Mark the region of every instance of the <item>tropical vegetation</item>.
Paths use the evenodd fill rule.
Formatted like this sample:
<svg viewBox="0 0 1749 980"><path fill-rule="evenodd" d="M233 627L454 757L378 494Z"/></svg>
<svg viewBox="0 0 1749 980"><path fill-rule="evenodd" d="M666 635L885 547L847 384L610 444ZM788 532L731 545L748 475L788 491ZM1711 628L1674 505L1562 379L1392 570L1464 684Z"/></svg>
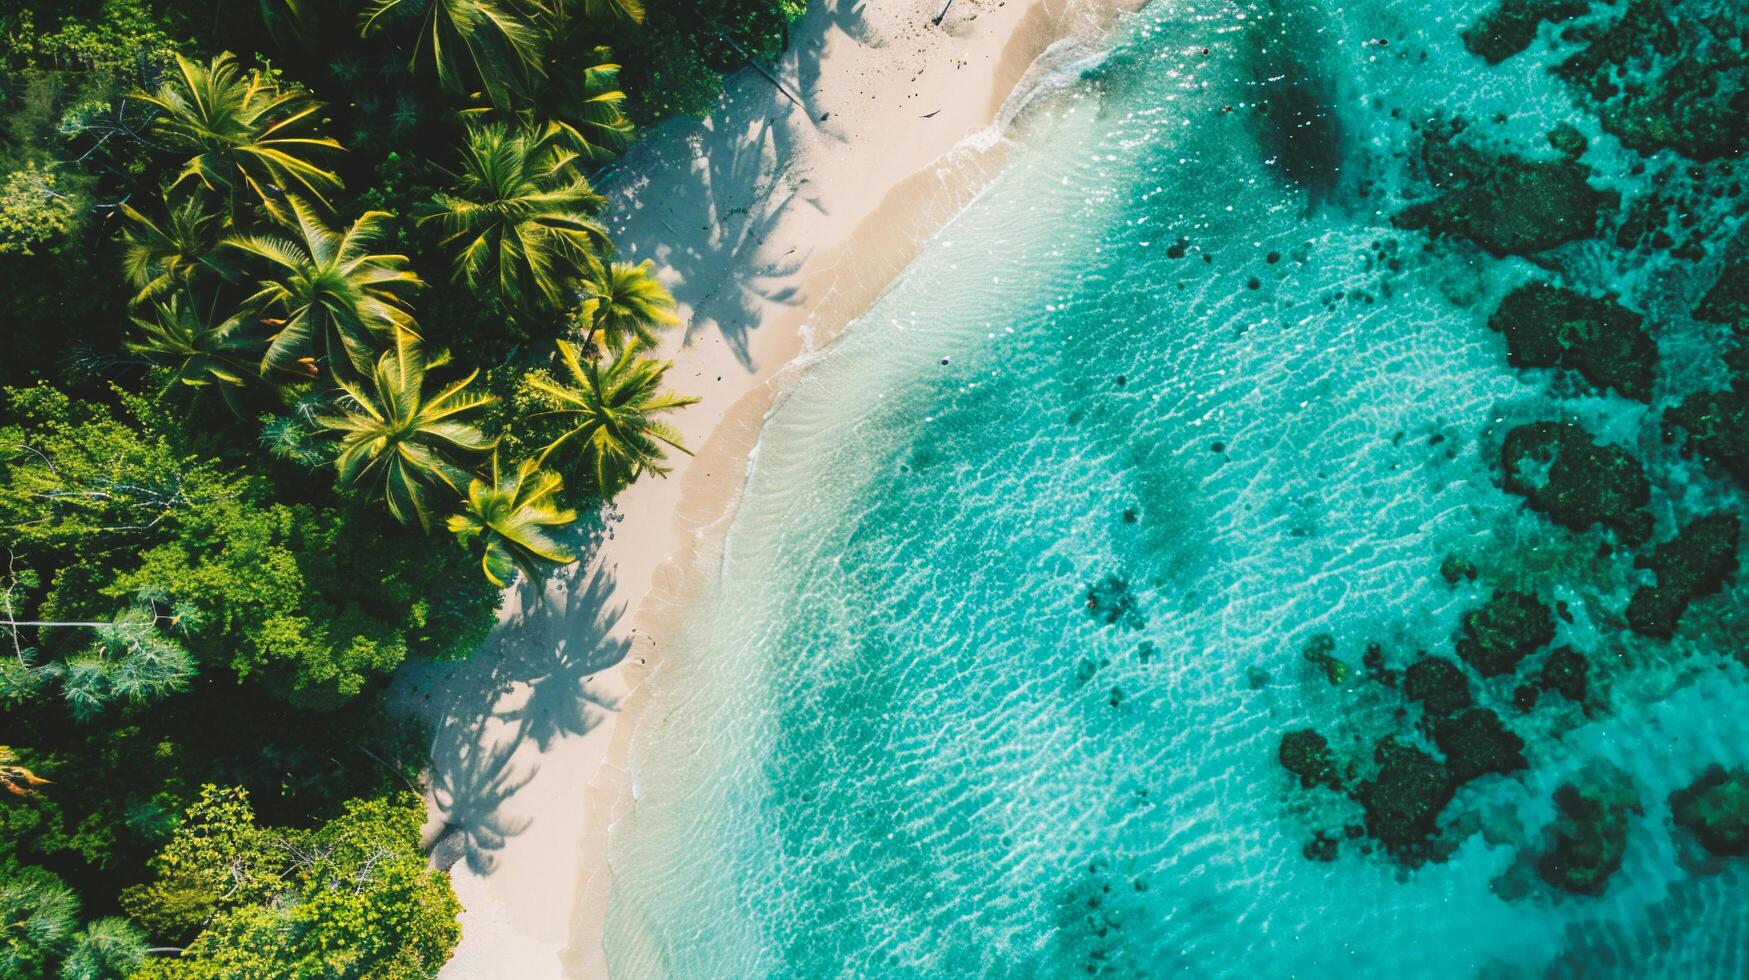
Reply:
<svg viewBox="0 0 1749 980"><path fill-rule="evenodd" d="M694 400L663 387L668 364L651 354L679 319L659 268L617 256L597 184L643 124L710 107L722 73L781 48L800 0L276 0L209 5L164 0L17 0L0 8L0 286L9 326L0 333L0 976L28 978L431 977L457 943L457 900L419 849L426 735L385 705L385 681L404 662L467 656L493 626L504 588L539 582L580 555L578 520L685 448L672 416Z"/></svg>

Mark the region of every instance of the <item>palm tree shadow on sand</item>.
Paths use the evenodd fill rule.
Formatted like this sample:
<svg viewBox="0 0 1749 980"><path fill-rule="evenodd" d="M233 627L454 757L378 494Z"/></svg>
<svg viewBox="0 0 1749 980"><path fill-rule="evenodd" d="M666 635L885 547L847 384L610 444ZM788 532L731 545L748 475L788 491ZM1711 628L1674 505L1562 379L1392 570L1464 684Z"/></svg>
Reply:
<svg viewBox="0 0 1749 980"><path fill-rule="evenodd" d="M513 594L496 630L474 655L445 674L440 684L449 702L435 724L432 741L431 795L444 819L432 848L435 861L445 868L464 857L473 873L490 873L506 840L528 830L532 819L517 814L509 803L539 772L539 757L557 738L584 735L619 707L617 700L591 689L593 676L623 660L630 648L630 640L612 634L626 609L612 602L614 577L591 560L602 530L597 526L575 550L586 557L545 581L545 600L525 578Z"/></svg>

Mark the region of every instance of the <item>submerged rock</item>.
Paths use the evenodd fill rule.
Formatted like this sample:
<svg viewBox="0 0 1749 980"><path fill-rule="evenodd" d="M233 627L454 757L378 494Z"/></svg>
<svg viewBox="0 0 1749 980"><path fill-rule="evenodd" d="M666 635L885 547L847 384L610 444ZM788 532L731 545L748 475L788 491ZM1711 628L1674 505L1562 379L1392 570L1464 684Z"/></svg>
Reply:
<svg viewBox="0 0 1749 980"><path fill-rule="evenodd" d="M1631 629L1643 635L1666 638L1672 635L1682 614L1693 599L1718 592L1736 571L1740 524L1736 513L1720 512L1696 519L1669 541L1659 544L1651 557L1641 559L1636 565L1652 570L1657 576L1657 584L1641 586L1632 596L1626 614Z"/></svg>
<svg viewBox="0 0 1749 980"><path fill-rule="evenodd" d="M1316 830L1312 839L1303 846L1302 853L1307 859L1322 862L1332 862L1337 859L1339 839L1321 830Z"/></svg>
<svg viewBox="0 0 1749 980"><path fill-rule="evenodd" d="M1575 702L1583 702L1586 696L1588 685L1589 662L1584 655L1571 646L1563 646L1551 651L1544 661L1538 677L1538 684L1542 690L1549 691Z"/></svg>
<svg viewBox="0 0 1749 980"><path fill-rule="evenodd" d="M1575 370L1597 388L1614 388L1624 396L1641 401L1650 401L1658 353L1654 340L1641 327L1642 317L1610 300L1594 299L1552 284L1533 282L1512 291L1489 319L1489 327L1506 335L1509 363L1518 367L1565 368Z"/></svg>
<svg viewBox="0 0 1749 980"><path fill-rule="evenodd" d="M1348 678L1350 670L1348 665L1334 656L1335 640L1330 633L1318 633L1308 639L1302 651L1303 660L1312 666L1332 685L1340 685Z"/></svg>
<svg viewBox="0 0 1749 980"><path fill-rule="evenodd" d="M1707 22L1691 17L1675 21L1665 0L1633 0L1617 20L1592 35L1588 44L1552 70L1594 102L1601 124L1629 147L1646 155L1667 147L1701 161L1730 157L1749 147L1749 59L1729 20Z"/></svg>
<svg viewBox="0 0 1749 980"><path fill-rule="evenodd" d="M1427 752L1387 737L1377 744L1374 757L1380 767L1375 778L1360 784L1353 793L1364 810L1366 832L1379 841L1392 856L1406 864L1419 866L1431 855L1432 838L1437 832L1437 818L1452 798L1454 787L1444 767Z"/></svg>
<svg viewBox="0 0 1749 980"><path fill-rule="evenodd" d="M1519 426L1509 431L1500 452L1506 490L1526 497L1531 507L1548 515L1555 523L1579 532L1599 523L1615 530L1623 542L1633 547L1645 541L1652 531L1652 516L1646 511L1651 489L1638 460L1619 446L1594 442L1589 432L1574 423L1538 422Z"/></svg>
<svg viewBox="0 0 1749 980"><path fill-rule="evenodd" d="M1541 23L1545 21L1553 23L1569 20L1586 12L1587 4L1578 0L1504 0L1484 14L1461 34L1466 49L1494 65L1525 50L1532 42Z"/></svg>
<svg viewBox="0 0 1749 980"><path fill-rule="evenodd" d="M1147 623L1130 588L1128 579L1113 573L1091 587L1086 594L1085 604L1089 614L1102 623L1129 629L1139 629Z"/></svg>
<svg viewBox="0 0 1749 980"><path fill-rule="evenodd" d="M1549 829L1549 845L1536 863L1539 874L1548 884L1574 894L1590 896L1602 895L1610 876L1621 867L1626 848L1629 815L1641 812L1637 792L1625 777L1618 774L1592 785L1564 784L1553 794L1558 816Z"/></svg>
<svg viewBox="0 0 1749 980"><path fill-rule="evenodd" d="M1740 380L1734 387L1722 392L1697 392L1663 414L1663 427L1667 437L1674 438L1679 432L1687 435L1682 447L1685 454L1693 454L1708 462L1715 463L1745 488L1749 488L1749 386Z"/></svg>
<svg viewBox="0 0 1749 980"><path fill-rule="evenodd" d="M1460 668L1453 662L1443 657L1425 656L1409 666L1404 672L1403 689L1409 699L1420 702L1427 714L1437 717L1449 715L1472 705L1472 695L1468 680Z"/></svg>
<svg viewBox="0 0 1749 980"><path fill-rule="evenodd" d="M1590 170L1569 157L1538 162L1506 153L1491 153L1453 140L1460 127L1430 128L1423 142L1421 168L1437 193L1433 199L1412 204L1392 218L1396 226L1466 237L1495 255L1527 255L1593 235L1600 214L1619 205L1619 194L1590 186Z"/></svg>
<svg viewBox="0 0 1749 980"><path fill-rule="evenodd" d="M1326 739L1313 728L1284 732L1278 751L1278 759L1284 768L1299 778L1302 787L1307 788L1324 785L1334 789L1340 789L1340 781L1333 754Z"/></svg>
<svg viewBox="0 0 1749 980"><path fill-rule="evenodd" d="M1474 564L1465 557L1453 554L1445 557L1442 561L1440 567L1440 575L1449 584L1455 586L1465 580L1474 581L1478 576L1478 570Z"/></svg>
<svg viewBox="0 0 1749 980"><path fill-rule="evenodd" d="M1731 858L1749 855L1749 772L1742 769L1728 770L1713 764L1694 782L1669 796L1669 805L1676 824L1692 832L1700 844L1714 854Z"/></svg>
<svg viewBox="0 0 1749 980"><path fill-rule="evenodd" d="M1729 323L1749 319L1749 257L1740 257L1734 261L1728 262L1694 311L1694 318L1708 322Z"/></svg>
<svg viewBox="0 0 1749 980"><path fill-rule="evenodd" d="M1486 678L1512 673L1525 656L1553 640L1555 632L1553 613L1550 608L1532 595L1513 591L1497 590L1483 607L1464 613L1460 632L1455 643L1459 656Z"/></svg>
<svg viewBox="0 0 1749 980"><path fill-rule="evenodd" d="M1461 784L1487 774L1508 774L1528 767L1522 752L1526 743L1506 727L1496 713L1484 708L1472 708L1459 714L1437 721L1433 728L1433 740L1445 758L1447 769L1454 784Z"/></svg>

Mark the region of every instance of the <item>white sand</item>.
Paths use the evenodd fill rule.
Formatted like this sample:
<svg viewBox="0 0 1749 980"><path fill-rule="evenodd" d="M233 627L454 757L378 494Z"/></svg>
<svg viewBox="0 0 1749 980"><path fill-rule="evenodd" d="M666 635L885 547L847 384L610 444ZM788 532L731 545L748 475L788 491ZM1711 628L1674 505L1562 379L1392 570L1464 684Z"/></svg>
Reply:
<svg viewBox="0 0 1749 980"><path fill-rule="evenodd" d="M610 191L615 239L630 259L654 258L681 305L687 327L670 341L672 387L704 398L675 419L697 457L679 457L669 480L644 479L621 496L609 517L607 535L586 561L551 583L545 604L513 593L494 637L466 663L409 667L398 681L397 696L418 706L434 728L430 839L451 871L464 908L462 944L443 975L452 978L604 976L601 931L611 881L606 848L609 825L632 805L625 746L640 698L633 691L653 667L665 609L681 597L697 545L727 521L778 372L865 308L924 240L983 186L1001 158L992 123L1030 64L1055 38L1101 31L1116 3L1069 7L1070 0L956 0L938 27L941 0L895 0L878 10L852 3L815 0L778 71L805 104L805 112L754 71L733 78L719 110L706 120L673 122L641 138Z"/></svg>

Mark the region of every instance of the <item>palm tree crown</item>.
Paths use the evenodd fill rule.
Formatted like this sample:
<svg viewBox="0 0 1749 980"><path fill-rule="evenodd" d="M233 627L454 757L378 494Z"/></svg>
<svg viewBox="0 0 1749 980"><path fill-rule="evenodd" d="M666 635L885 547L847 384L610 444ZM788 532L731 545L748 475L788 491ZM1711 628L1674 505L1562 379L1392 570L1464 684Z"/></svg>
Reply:
<svg viewBox="0 0 1749 980"><path fill-rule="evenodd" d="M570 427L542 451L541 462L568 443L576 442L583 448L584 462L591 468L601 494L611 496L644 472L666 475L665 446L690 455L676 430L653 416L694 404L700 399L662 390L661 383L671 363L639 357L636 342L625 345L605 367L580 361L578 348L564 341L558 341L560 359L572 383L564 386L533 375L527 383L554 400L557 413L567 416Z"/></svg>
<svg viewBox="0 0 1749 980"><path fill-rule="evenodd" d="M368 0L360 18L361 35L368 36L397 21L420 23L410 63L415 70L429 62L440 84L453 93L466 93L480 86L494 105L506 109L527 87L529 79L541 73L537 33L511 2L504 0Z"/></svg>
<svg viewBox="0 0 1749 980"><path fill-rule="evenodd" d="M407 305L407 295L424 284L410 269L405 255L371 253L390 216L383 212L367 212L346 230L332 230L302 201L294 198L292 204L300 240L263 236L230 238L229 245L268 263L269 271L249 305L283 315L267 322L277 327L263 359L263 367L314 375L314 357L325 354L333 373L369 373L377 343L413 329L414 321Z"/></svg>
<svg viewBox="0 0 1749 980"><path fill-rule="evenodd" d="M445 245L457 246L456 276L474 288L492 288L508 305L563 308L566 284L586 267L607 236L604 228L593 219L605 201L541 139L526 133L511 134L504 126L495 124L472 127L465 144L458 193L436 195L432 209L419 220L437 223L446 234Z"/></svg>
<svg viewBox="0 0 1749 980"><path fill-rule="evenodd" d="M338 471L342 484L383 494L391 514L404 523L417 519L422 526L429 526L430 493L441 488L459 496L469 473L452 460L457 453L488 452L496 443L465 418L497 399L467 392L478 370L428 396L424 389L426 371L448 362L442 355L428 361L412 333L398 332L395 346L380 357L367 383L340 383L346 397L342 414L317 419L324 428L339 433Z"/></svg>
<svg viewBox="0 0 1749 980"><path fill-rule="evenodd" d="M177 55L178 75L155 93L138 96L159 110L149 129L152 135L174 150L192 153L176 183L195 180L206 188L230 195L233 201L246 192L253 195L269 215L279 221L290 221L285 201L288 192L300 194L327 207L323 193L339 186L338 176L309 160L311 152L340 150L339 144L331 138L300 135L313 121L317 107L301 89L281 87L256 70L244 73L229 53L216 56L204 66Z"/></svg>
<svg viewBox="0 0 1749 980"><path fill-rule="evenodd" d="M656 331L678 323L673 296L652 276L653 261L647 260L637 265L617 262L596 264L582 280L584 298L578 310L578 316L584 328L615 350L622 348L631 340L651 349L659 343Z"/></svg>
<svg viewBox="0 0 1749 980"><path fill-rule="evenodd" d="M541 470L534 460L521 461L513 474L501 475L497 454L493 455L489 481L477 477L471 481L461 512L449 518L448 527L466 545L478 540L485 542L481 568L493 584L504 587L518 567L534 581L552 564L567 564L576 560L576 555L552 539L546 528L568 525L577 517L574 511L560 508L555 501L563 482L557 474Z"/></svg>
<svg viewBox="0 0 1749 980"><path fill-rule="evenodd" d="M216 254L225 232L225 218L221 215L209 212L197 196L191 195L166 209L164 220L155 220L125 204L120 208L129 222L124 231L127 243L124 255L124 273L137 291L132 303L136 305L188 286L203 271L223 273Z"/></svg>
<svg viewBox="0 0 1749 980"><path fill-rule="evenodd" d="M235 409L235 395L255 373L259 337L250 335L241 316L234 316L217 323L199 313L192 301L179 295L153 305L151 318L131 317L142 336L125 344L128 350L170 370L172 376L167 387L179 384L197 387L217 385Z"/></svg>

